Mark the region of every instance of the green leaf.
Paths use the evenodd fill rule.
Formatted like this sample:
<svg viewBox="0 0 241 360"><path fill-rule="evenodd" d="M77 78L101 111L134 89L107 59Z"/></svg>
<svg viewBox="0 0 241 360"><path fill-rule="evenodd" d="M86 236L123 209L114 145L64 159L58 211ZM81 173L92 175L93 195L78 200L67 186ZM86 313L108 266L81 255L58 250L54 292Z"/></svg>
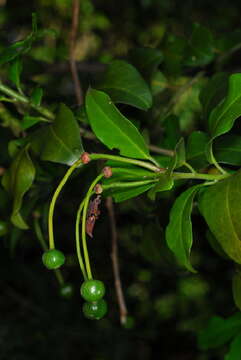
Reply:
<svg viewBox="0 0 241 360"><path fill-rule="evenodd" d="M241 275L238 269L234 274L233 276L232 283L232 289L234 302L238 309L241 310Z"/></svg>
<svg viewBox="0 0 241 360"><path fill-rule="evenodd" d="M191 214L193 201L195 195L200 188L201 184L188 189L179 196L176 200L171 210L170 215L170 220L168 225L166 229L166 239L168 247L172 250L180 264L186 267L189 271L196 272L193 268L190 261L190 253L193 241L192 232Z"/></svg>
<svg viewBox="0 0 241 360"><path fill-rule="evenodd" d="M29 129L30 128L36 124L40 122L50 122L45 120L47 119L42 117L38 117L26 115L23 118L22 123L21 121L21 126L23 130Z"/></svg>
<svg viewBox="0 0 241 360"><path fill-rule="evenodd" d="M223 72L219 72L212 76L212 77L203 88L200 94L200 100L203 107L203 116L205 120L206 122L206 120L210 114L212 109L217 106L220 102L226 96L228 87L228 74Z"/></svg>
<svg viewBox="0 0 241 360"><path fill-rule="evenodd" d="M230 349L227 355L226 355L224 360L240 360L240 356L241 342L241 333L239 333L233 340L230 346Z"/></svg>
<svg viewBox="0 0 241 360"><path fill-rule="evenodd" d="M171 176L170 177L170 173L166 172L166 173L161 174L158 181L155 185L148 193L148 195L151 200L155 200L155 196L157 192L159 192L171 190L174 185L174 182Z"/></svg>
<svg viewBox="0 0 241 360"><path fill-rule="evenodd" d="M231 259L238 263L241 263L241 249L240 245L241 237L241 224L240 220L241 212L241 203L240 199L241 191L241 171L238 171L237 173L205 189L200 196L199 201L199 208L207 223L211 231L223 249Z"/></svg>
<svg viewBox="0 0 241 360"><path fill-rule="evenodd" d="M201 131L193 131L188 138L186 150L186 154L187 160L189 164L197 169L199 169L205 167L208 163L206 156L206 146L209 140L209 138L207 134Z"/></svg>
<svg viewBox="0 0 241 360"><path fill-rule="evenodd" d="M134 197L136 197L141 194L147 191L152 187L153 187L153 184L146 184L148 185L144 185L136 187L137 188L120 189L113 192L111 192L111 194L113 197L115 202L118 203L124 201L125 201Z"/></svg>
<svg viewBox="0 0 241 360"><path fill-rule="evenodd" d="M38 130L31 135L30 140L31 146L34 151L39 155L42 160L50 161L64 164L71 165L78 160L83 150L80 134L80 130L76 120L71 110L65 105L61 104L57 115L55 120L53 124L44 127Z"/></svg>
<svg viewBox="0 0 241 360"><path fill-rule="evenodd" d="M126 118L122 115L112 102L109 96L103 92L92 89L88 91L86 98L86 110L93 131L99 140L111 149L115 148L119 149L121 155L133 158L146 159L150 159L150 155L146 144L145 143L143 138L134 125Z"/></svg>
<svg viewBox="0 0 241 360"><path fill-rule="evenodd" d="M145 78L149 79L156 70L163 60L163 55L161 51L157 49L145 47L141 48L136 48L131 51L130 58L131 56L131 61L134 65L141 73Z"/></svg>
<svg viewBox="0 0 241 360"><path fill-rule="evenodd" d="M214 56L214 42L212 34L208 29L198 24L194 24L194 29L192 33L191 37L189 41L189 45L186 51L187 55L186 54L185 65L192 66L203 66L209 64L213 60Z"/></svg>
<svg viewBox="0 0 241 360"><path fill-rule="evenodd" d="M23 40L14 43L8 47L1 53L0 54L0 65L2 65L13 60L20 55L27 53L31 48L33 41L35 41L37 37L37 27L36 14L32 14L32 32Z"/></svg>
<svg viewBox="0 0 241 360"><path fill-rule="evenodd" d="M146 110L150 108L152 104L152 96L149 88L144 80L135 68L131 65L124 61L120 60L115 60L110 64L106 73L104 74L103 79L104 79L98 87L100 89L105 91L111 98L113 102L122 103L134 106L142 110Z"/></svg>
<svg viewBox="0 0 241 360"><path fill-rule="evenodd" d="M20 77L23 69L23 68L21 59L18 56L12 63L10 66L9 71L9 78L16 87L17 88L20 93L21 91Z"/></svg>
<svg viewBox="0 0 241 360"><path fill-rule="evenodd" d="M241 313L239 312L226 319L216 316L211 318L209 323L207 327L198 334L198 345L200 349L205 350L219 347L223 345L229 341L237 334L241 331Z"/></svg>
<svg viewBox="0 0 241 360"><path fill-rule="evenodd" d="M43 89L38 87L34 89L31 95L30 99L31 103L35 105L36 106L40 106L41 104L42 99L43 95Z"/></svg>
<svg viewBox="0 0 241 360"><path fill-rule="evenodd" d="M215 157L218 162L224 163L232 165L236 165L240 166L241 164L241 136L231 135L228 134L217 139L214 144L214 151Z"/></svg>
<svg viewBox="0 0 241 360"><path fill-rule="evenodd" d="M178 168L185 164L186 158L185 145L184 140L185 139L181 138L176 145L174 152L175 152L174 157L176 157L175 166L175 168Z"/></svg>
<svg viewBox="0 0 241 360"><path fill-rule="evenodd" d="M180 140L181 134L180 126L178 117L172 114L167 117L163 123L164 134L165 136L163 141L161 145L162 147L170 149L174 149L179 140Z"/></svg>
<svg viewBox="0 0 241 360"><path fill-rule="evenodd" d="M28 191L32 184L34 180L35 176L35 169L28 153L28 147L30 146L25 146L18 154L14 160L11 166L5 173L3 177L2 183L5 189L13 196L14 200L12 213L11 218L12 223L16 226L21 229L27 229L28 227L22 217L20 213L21 208L24 194Z"/></svg>
<svg viewBox="0 0 241 360"><path fill-rule="evenodd" d="M215 138L227 132L231 129L233 125L235 120L241 115L241 74L237 73L230 76L229 79L228 93L226 98L215 108L213 110L210 115L209 120L209 128L212 138Z"/></svg>

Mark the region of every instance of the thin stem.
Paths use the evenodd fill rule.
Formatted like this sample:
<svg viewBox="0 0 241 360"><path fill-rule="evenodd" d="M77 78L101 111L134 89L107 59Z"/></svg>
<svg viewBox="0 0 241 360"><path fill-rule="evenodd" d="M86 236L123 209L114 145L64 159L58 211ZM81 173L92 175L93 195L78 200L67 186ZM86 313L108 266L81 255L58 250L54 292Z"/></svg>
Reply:
<svg viewBox="0 0 241 360"><path fill-rule="evenodd" d="M185 162L184 165L187 169L188 168L191 172L192 173L194 173L195 175L196 171L195 170L189 163Z"/></svg>
<svg viewBox="0 0 241 360"><path fill-rule="evenodd" d="M165 169L161 168L144 161L118 156L106 154L101 154L94 153L90 154L90 160L96 160L100 159L105 160L112 160L136 165L141 167L146 168L152 171L160 173L161 172L165 171Z"/></svg>
<svg viewBox="0 0 241 360"><path fill-rule="evenodd" d="M118 238L116 224L115 214L114 209L113 202L111 197L108 197L106 201L106 205L108 212L110 221L111 233L111 245L112 243L111 255L112 263L114 278L116 292L118 304L119 304L120 318L120 323L125 324L128 312L127 309L123 291L120 275L120 272L118 256Z"/></svg>
<svg viewBox="0 0 241 360"><path fill-rule="evenodd" d="M174 180L179 179L192 179L209 180L213 180L217 181L222 180L230 176L231 175L227 173L218 175L219 174L209 174L191 173L186 173L174 172L173 175Z"/></svg>
<svg viewBox="0 0 241 360"><path fill-rule="evenodd" d="M0 80L0 92L1 92L11 97L14 102L19 102L27 105L31 107L41 114L45 117L51 120L54 120L55 116L54 115L51 111L46 108L42 106L38 106L34 104L25 96L20 94L14 90L3 84L2 84Z"/></svg>
<svg viewBox="0 0 241 360"><path fill-rule="evenodd" d="M105 190L113 188L128 188L141 186L153 183L158 182L158 179L154 179L152 180L135 181L129 182L117 182L110 184L103 184L102 186L103 190Z"/></svg>
<svg viewBox="0 0 241 360"><path fill-rule="evenodd" d="M70 61L70 68L74 85L76 99L79 106L83 103L83 94L78 74L77 65L75 59L75 49L76 37L78 29L79 19L79 8L80 10L79 0L73 0L72 3L72 22L70 36L70 45L69 49L70 57L69 63Z"/></svg>
<svg viewBox="0 0 241 360"><path fill-rule="evenodd" d="M81 164L81 160L78 160L70 167L59 184L55 191L50 204L49 211L48 222L49 242L49 247L50 249L54 249L55 247L54 241L53 224L53 216L55 204L58 197L63 187L72 173L75 169L75 168Z"/></svg>
<svg viewBox="0 0 241 360"><path fill-rule="evenodd" d="M76 247L78 260L79 262L80 268L82 272L85 281L86 279L87 281L87 277L83 259L81 254L80 245L79 227L80 221L81 213L83 209L85 201L85 198L81 203L78 209L76 218L75 231Z"/></svg>
<svg viewBox="0 0 241 360"><path fill-rule="evenodd" d="M164 155L172 157L173 155L174 157L174 151L172 150L161 148L157 146L150 144L149 145L149 149L153 152L155 153Z"/></svg>
<svg viewBox="0 0 241 360"><path fill-rule="evenodd" d="M44 239L44 237L40 226L38 217L36 215L34 218L34 229L38 240L43 250L43 251L47 251L48 249L47 245ZM55 269L54 272L57 280L60 286L63 286L65 282L60 269Z"/></svg>
<svg viewBox="0 0 241 360"><path fill-rule="evenodd" d="M88 280L92 279L92 274L90 265L88 252L86 238L86 220L88 207L90 198L92 194L92 192L95 186L100 180L100 179L105 175L101 174L96 177L96 178L92 183L88 191L84 200L83 214L82 219L82 243L86 269Z"/></svg>

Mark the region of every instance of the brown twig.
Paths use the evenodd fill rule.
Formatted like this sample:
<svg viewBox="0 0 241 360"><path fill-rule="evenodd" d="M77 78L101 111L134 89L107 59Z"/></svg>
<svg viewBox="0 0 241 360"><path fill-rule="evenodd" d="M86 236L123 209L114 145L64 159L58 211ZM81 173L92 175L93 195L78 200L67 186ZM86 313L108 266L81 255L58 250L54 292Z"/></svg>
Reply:
<svg viewBox="0 0 241 360"><path fill-rule="evenodd" d="M72 5L72 23L70 35L70 45L69 49L70 57L70 68L74 84L75 92L76 99L79 106L83 103L83 95L81 85L79 80L77 67L75 59L75 49L76 37L78 28L79 20L79 7L80 9L79 2L81 0L73 0Z"/></svg>
<svg viewBox="0 0 241 360"><path fill-rule="evenodd" d="M150 146L148 146L151 151L156 153L172 157L174 155L174 151L172 150L167 149L163 148L161 148L157 146L150 144L148 145Z"/></svg>
<svg viewBox="0 0 241 360"><path fill-rule="evenodd" d="M108 197L106 201L106 206L107 208L110 221L111 232L112 244L111 255L115 285L116 292L118 304L119 306L120 316L120 320L121 324L125 324L128 312L127 309L121 283L120 274L118 255L118 248L116 224L114 209L113 202L111 197Z"/></svg>

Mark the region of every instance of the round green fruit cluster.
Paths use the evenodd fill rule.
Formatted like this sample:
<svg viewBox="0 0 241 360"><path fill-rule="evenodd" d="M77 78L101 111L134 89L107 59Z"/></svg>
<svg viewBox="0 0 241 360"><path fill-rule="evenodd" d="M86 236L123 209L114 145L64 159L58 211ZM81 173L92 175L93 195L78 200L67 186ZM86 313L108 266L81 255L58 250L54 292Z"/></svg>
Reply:
<svg viewBox="0 0 241 360"><path fill-rule="evenodd" d="M86 301L83 305L83 313L86 318L94 320L98 320L104 317L107 312L107 304L105 300L103 298L105 294L105 287L103 282L99 280L86 280L81 286L81 287L80 291L81 295Z"/></svg>

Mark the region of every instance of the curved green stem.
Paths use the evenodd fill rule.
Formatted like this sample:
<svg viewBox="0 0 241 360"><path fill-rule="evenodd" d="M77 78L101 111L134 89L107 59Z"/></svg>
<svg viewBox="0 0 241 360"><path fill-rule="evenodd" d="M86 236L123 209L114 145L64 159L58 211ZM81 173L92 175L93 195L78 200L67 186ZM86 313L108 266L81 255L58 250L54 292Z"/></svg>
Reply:
<svg viewBox="0 0 241 360"><path fill-rule="evenodd" d="M230 176L231 175L227 173L223 174L209 174L191 173L187 173L173 172L173 179L192 179L209 180L214 180L218 181L226 178Z"/></svg>
<svg viewBox="0 0 241 360"><path fill-rule="evenodd" d="M47 251L48 249L46 242L45 242L43 234L37 217L35 217L34 220L34 227L37 238L38 239L41 246L43 250L43 251ZM63 286L65 282L60 269L55 269L54 272L57 280L60 286Z"/></svg>
<svg viewBox="0 0 241 360"><path fill-rule="evenodd" d="M88 207L90 198L92 194L92 192L95 186L101 179L101 178L105 175L101 174L96 177L96 178L92 183L88 190L88 191L84 200L83 212L82 221L82 243L86 269L88 280L92 279L92 274L90 265L88 252L86 238L86 220Z"/></svg>
<svg viewBox="0 0 241 360"><path fill-rule="evenodd" d="M54 120L54 115L51 111L46 108L41 106L35 105L29 101L29 100L25 95L21 94L5 85L0 81L0 92L1 92L11 97L13 102L20 102L27 105L31 107L41 114L47 118L51 120Z"/></svg>
<svg viewBox="0 0 241 360"><path fill-rule="evenodd" d="M127 188L136 187L149 184L158 182L158 179L154 179L152 180L135 181L129 182L117 182L110 184L103 184L102 186L103 190L107 190L107 189L120 187L121 188Z"/></svg>
<svg viewBox="0 0 241 360"><path fill-rule="evenodd" d="M68 169L68 170L59 184L55 191L50 204L49 211L48 222L49 242L49 247L50 249L54 249L55 247L54 241L53 224L53 216L55 204L60 192L70 176L77 166L78 167L81 163L81 159L77 161Z"/></svg>
<svg viewBox="0 0 241 360"><path fill-rule="evenodd" d="M187 169L188 168L191 172L192 173L194 173L195 175L196 171L195 170L189 163L185 162L184 165Z"/></svg>
<svg viewBox="0 0 241 360"><path fill-rule="evenodd" d="M87 277L85 268L83 260L81 253L80 246L79 226L80 221L81 213L83 209L85 201L85 198L81 203L78 209L76 218L75 229L75 233L76 245L77 255L79 263L84 279L85 280L87 280Z"/></svg>
<svg viewBox="0 0 241 360"><path fill-rule="evenodd" d="M163 169L148 162L143 161L130 158L112 155L107 154L103 154L91 153L93 154L89 154L91 160L96 160L100 159L105 160L111 160L119 162L127 163L139 166L145 168L146 168L152 171L160 173L161 172L165 171L165 169Z"/></svg>

